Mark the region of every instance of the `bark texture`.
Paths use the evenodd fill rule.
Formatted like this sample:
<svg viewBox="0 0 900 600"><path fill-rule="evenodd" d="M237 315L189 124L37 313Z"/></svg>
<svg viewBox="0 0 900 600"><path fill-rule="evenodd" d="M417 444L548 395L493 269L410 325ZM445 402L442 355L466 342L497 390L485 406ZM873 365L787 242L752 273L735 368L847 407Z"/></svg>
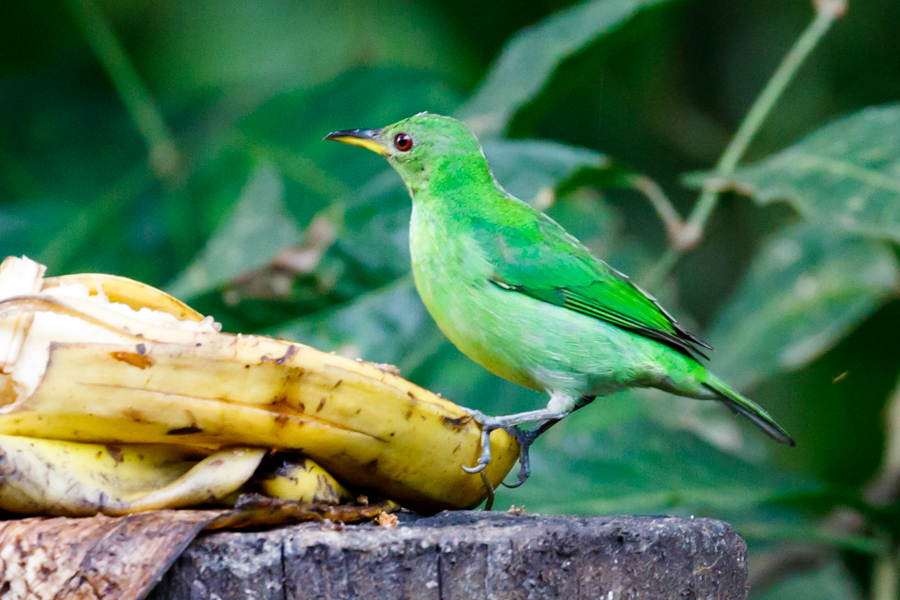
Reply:
<svg viewBox="0 0 900 600"><path fill-rule="evenodd" d="M259 532L225 532L202 534L176 562L150 597L156 600L254 599L258 600L365 599L467 600L481 598L508 599L697 599L737 600L746 598L746 545L728 524L716 520L661 517L621 517L536 516L478 512L447 512L430 518L401 513L398 526L391 528L369 524L341 527L309 523Z"/></svg>

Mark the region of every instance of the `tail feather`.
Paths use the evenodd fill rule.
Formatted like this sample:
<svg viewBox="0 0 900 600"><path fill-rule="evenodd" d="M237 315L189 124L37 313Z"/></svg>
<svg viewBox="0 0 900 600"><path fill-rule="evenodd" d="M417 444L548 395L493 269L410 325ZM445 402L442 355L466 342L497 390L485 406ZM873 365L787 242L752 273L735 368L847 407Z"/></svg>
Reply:
<svg viewBox="0 0 900 600"><path fill-rule="evenodd" d="M720 400L734 412L744 415L763 431L778 442L793 447L797 444L787 433L764 409L749 399L742 396L716 377L709 374L703 384L717 394Z"/></svg>

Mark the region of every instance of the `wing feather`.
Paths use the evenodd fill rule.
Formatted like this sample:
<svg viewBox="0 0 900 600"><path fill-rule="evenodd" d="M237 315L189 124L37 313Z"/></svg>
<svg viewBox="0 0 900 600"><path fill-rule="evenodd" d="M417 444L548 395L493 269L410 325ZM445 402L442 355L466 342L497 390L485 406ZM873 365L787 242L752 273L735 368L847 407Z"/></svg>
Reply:
<svg viewBox="0 0 900 600"><path fill-rule="evenodd" d="M537 300L560 306L660 342L692 358L698 355L706 358L701 348L713 349L680 326L670 314L649 294L630 281L628 277L592 255L590 251L550 218L523 205L527 212L521 212L515 222L499 227L495 224L473 220L475 234L493 270L489 280L502 289L527 295Z"/></svg>

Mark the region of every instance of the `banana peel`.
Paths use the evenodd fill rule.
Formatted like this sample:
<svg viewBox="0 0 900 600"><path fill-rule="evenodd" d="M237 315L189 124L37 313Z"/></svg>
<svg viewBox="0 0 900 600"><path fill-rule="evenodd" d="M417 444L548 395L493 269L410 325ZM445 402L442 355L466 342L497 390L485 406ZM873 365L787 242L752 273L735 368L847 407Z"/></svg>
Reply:
<svg viewBox="0 0 900 600"><path fill-rule="evenodd" d="M7 259L0 267L0 435L107 444L160 444L208 451L237 446L285 450L309 456L343 484L424 512L477 506L490 492L481 478L461 471L461 466L474 464L480 452L480 427L460 407L377 366L323 352L286 340L221 333L216 323L160 291L127 279L93 274L43 279L43 267L25 259ZM491 432L493 460L484 473L491 486L497 486L518 458L518 443L503 430Z"/></svg>
<svg viewBox="0 0 900 600"><path fill-rule="evenodd" d="M181 301L151 286L128 278L105 274L90 274L83 274L60 276L43 279L41 289L46 291L56 288L72 286L84 286L91 297L105 297L108 302L123 304L137 311L145 309L167 313L182 321L203 321L205 317Z"/></svg>
<svg viewBox="0 0 900 600"><path fill-rule="evenodd" d="M264 464L255 477L255 482L266 496L304 504L339 504L343 501L354 500L354 495L342 485L327 471L310 459L302 456L286 456L279 454L272 458L269 464Z"/></svg>
<svg viewBox="0 0 900 600"><path fill-rule="evenodd" d="M186 446L142 444L117 445L84 443L0 435L0 504L5 510L22 514L43 514L55 516L87 516L98 513L116 516L146 511L206 505L234 505L244 491L257 486L269 497L310 505L336 504L353 498L352 494L323 469L308 458L299 456L274 457L264 469L260 465L268 451L257 448L231 448L211 452Z"/></svg>
<svg viewBox="0 0 900 600"><path fill-rule="evenodd" d="M266 453L265 449L239 448L220 450L197 461L197 451L171 446L137 444L120 446L79 443L12 436L0 436L0 452L4 458L0 463L0 506L9 511L24 514L44 514L64 516L88 516L100 512L110 515L120 515L157 509L176 508L219 502L243 486L253 475Z"/></svg>

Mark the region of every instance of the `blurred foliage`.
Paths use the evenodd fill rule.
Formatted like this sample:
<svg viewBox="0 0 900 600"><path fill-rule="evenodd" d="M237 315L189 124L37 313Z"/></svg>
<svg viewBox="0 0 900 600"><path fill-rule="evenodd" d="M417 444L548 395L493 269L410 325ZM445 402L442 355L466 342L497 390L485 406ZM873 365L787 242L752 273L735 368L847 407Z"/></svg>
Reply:
<svg viewBox="0 0 900 600"><path fill-rule="evenodd" d="M541 512L694 514L729 519L750 543L752 595L759 598L888 598L896 596L900 545L900 393L896 392L900 330L900 104L900 4L894 0L854 0L792 79L733 175L718 180L707 175L779 62L814 14L807 0L594 0L583 3L444 0L302 2L53 0L15 5L0 41L0 255L28 254L48 264L51 273L101 271L130 276L175 292L234 331L274 333L348 355L399 365L406 377L468 406L498 414L539 407L545 398L498 379L464 357L443 338L415 294L409 275L407 236L410 201L397 176L375 155L320 141L331 130L385 125L423 110L460 116L482 135L495 175L511 192L545 210L610 263L641 281L663 274L651 290L685 324L714 343L712 367L758 400L799 440L797 450L775 447L718 406L638 390L599 400L547 433L533 449L534 475L522 489L499 491L497 501ZM651 207L670 200L682 215L693 209L698 185L718 198L702 242L669 269L659 269L671 233Z"/></svg>

